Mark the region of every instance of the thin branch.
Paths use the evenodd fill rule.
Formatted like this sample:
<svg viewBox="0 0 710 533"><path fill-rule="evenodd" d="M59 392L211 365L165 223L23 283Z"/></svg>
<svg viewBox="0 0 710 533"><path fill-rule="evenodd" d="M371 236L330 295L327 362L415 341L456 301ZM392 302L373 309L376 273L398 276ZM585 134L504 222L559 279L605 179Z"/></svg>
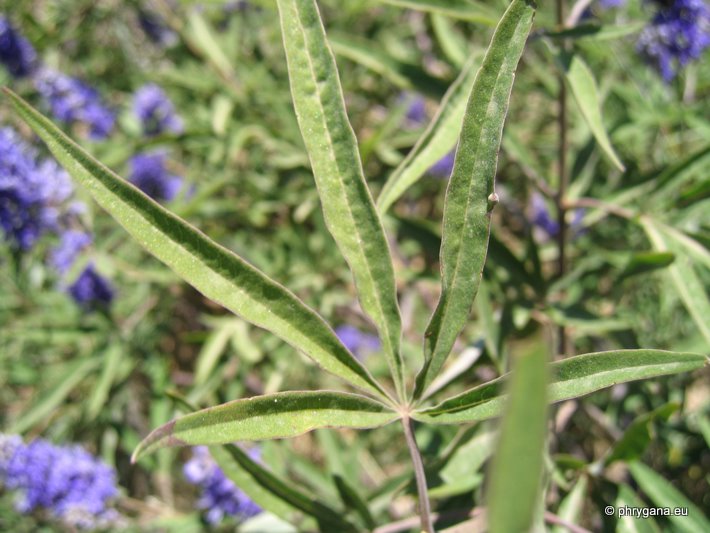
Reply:
<svg viewBox="0 0 710 533"><path fill-rule="evenodd" d="M434 533L432 522L432 516L427 489L426 477L422 460L416 441L413 428L413 420L408 416L404 416L401 420L413 465L419 499L419 519L422 531L426 533Z"/></svg>
<svg viewBox="0 0 710 533"><path fill-rule="evenodd" d="M559 89L558 98L558 156L557 160L558 172L558 187L556 197L557 216L559 229L557 237L558 258L557 265L557 275L558 279L563 277L567 269L566 247L568 232L566 220L566 197L569 179L567 168L568 134L567 123L567 91L564 73L560 72L558 76ZM567 356L571 355L571 347L565 326L560 326L558 352ZM556 0L556 21L559 29L563 29L565 23L564 16L564 0ZM564 39L560 47L564 50L568 48L567 43Z"/></svg>

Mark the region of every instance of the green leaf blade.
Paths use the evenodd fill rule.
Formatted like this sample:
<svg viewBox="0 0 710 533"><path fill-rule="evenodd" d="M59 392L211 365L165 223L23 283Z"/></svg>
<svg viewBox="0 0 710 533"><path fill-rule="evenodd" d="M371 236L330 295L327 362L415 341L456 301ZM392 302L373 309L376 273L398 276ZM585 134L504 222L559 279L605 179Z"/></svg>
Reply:
<svg viewBox="0 0 710 533"><path fill-rule="evenodd" d="M3 89L16 110L47 145L59 162L83 186L89 191L96 201L146 249L203 294L238 315L258 326L270 331L311 358L324 369L360 388L382 398L387 394L368 372L342 344L332 330L317 313L307 306L292 293L232 252L211 240L198 230L167 210L97 161L48 120L11 91Z"/></svg>
<svg viewBox="0 0 710 533"><path fill-rule="evenodd" d="M425 335L425 363L416 380L415 399L420 398L442 366L467 319L480 282L487 251L490 227L491 196L494 192L494 181L503 128L516 69L532 26L535 10L531 1L515 0L509 7L497 27L473 86L466 111L452 174L446 195L441 249L442 293Z"/></svg>
<svg viewBox="0 0 710 533"><path fill-rule="evenodd" d="M253 441L294 437L318 428L369 428L385 425L397 419L399 415L384 404L360 395L330 391L302 391L278 393L233 401L186 415L156 429L141 442L133 454L133 461L160 448L173 446L226 444L238 441Z"/></svg>
<svg viewBox="0 0 710 533"><path fill-rule="evenodd" d="M652 244L653 248L659 252L675 251L676 259L668 268L668 274L682 301L705 340L710 344L710 324L707 319L710 315L710 300L703 285L688 258L675 243L675 248L669 247L667 239L650 219L642 217L641 224Z"/></svg>
<svg viewBox="0 0 710 533"><path fill-rule="evenodd" d="M657 507L669 507L672 513L675 509L683 508L688 510L687 516L669 516L668 519L673 523L675 532L691 533L703 531L710 531L710 523L701 510L670 484L666 479L644 464L638 461L629 463L629 471L641 489Z"/></svg>
<svg viewBox="0 0 710 533"><path fill-rule="evenodd" d="M305 493L287 481L281 479L249 456L245 451L234 445L228 444L220 447L214 446L210 448L210 453L225 474L259 506L288 521L292 520L295 513L301 513L314 518L317 522L326 528L341 531L353 531L357 529L347 522L334 510L318 501L313 497Z"/></svg>
<svg viewBox="0 0 710 533"><path fill-rule="evenodd" d="M707 366L709 362L707 356L699 354L640 349L642 350L623 350L585 354L569 358L551 364L551 380L548 391L548 401L556 402L585 395L619 383L690 371ZM505 400L504 385L509 376L506 375L453 397L432 408L416 410L412 416L418 421L437 424L457 424L483 420L495 417L501 413Z"/></svg>
<svg viewBox="0 0 710 533"><path fill-rule="evenodd" d="M314 0L279 0L278 4L294 107L309 156L328 228L351 269L362 307L378 327L386 355L399 396L404 397L404 369L400 352L401 320L397 301L393 267L389 247L362 170L356 138L348 119L334 56L327 42L324 28Z"/></svg>
<svg viewBox="0 0 710 533"><path fill-rule="evenodd" d="M574 55L564 66L565 79L571 90L578 108L589 127L603 153L609 162L613 164L617 169L623 172L625 167L614 150L603 123L601 109L601 102L594 76L591 70L587 65L578 55Z"/></svg>
<svg viewBox="0 0 710 533"><path fill-rule="evenodd" d="M547 351L544 342L537 341L529 352L518 357L511 377L509 398L501 425L497 451L493 460L489 498L489 526L491 533L505 533L515 531L530 531L541 490L541 479L543 467L543 452L545 444L547 409L546 391L547 377ZM509 504L515 502L514 507Z"/></svg>

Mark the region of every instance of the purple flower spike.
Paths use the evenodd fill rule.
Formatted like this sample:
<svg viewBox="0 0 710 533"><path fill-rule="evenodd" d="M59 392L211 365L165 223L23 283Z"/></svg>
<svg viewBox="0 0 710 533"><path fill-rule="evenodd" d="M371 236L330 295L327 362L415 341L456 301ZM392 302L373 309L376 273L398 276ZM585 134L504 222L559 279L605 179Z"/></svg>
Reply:
<svg viewBox="0 0 710 533"><path fill-rule="evenodd" d="M51 253L50 258L50 262L60 274L64 274L70 269L80 252L92 243L92 236L82 231L74 230L70 230L63 233L60 243Z"/></svg>
<svg viewBox="0 0 710 533"><path fill-rule="evenodd" d="M341 341L356 357L361 358L370 353L381 351L381 343L378 337L365 333L354 327L349 325L341 325L334 330L336 334Z"/></svg>
<svg viewBox="0 0 710 533"><path fill-rule="evenodd" d="M668 82L675 77L679 69L692 61L697 60L705 49L710 46L710 6L703 0L673 0L669 1L653 0L660 6L650 25L642 31L637 44L638 51L659 70L664 80Z"/></svg>
<svg viewBox="0 0 710 533"><path fill-rule="evenodd" d="M133 106L134 111L140 121L145 134L151 136L157 135L166 131L174 133L181 133L183 130L183 124L181 119L177 115L172 103L162 89L154 84L148 84L139 89L135 94Z"/></svg>
<svg viewBox="0 0 710 533"><path fill-rule="evenodd" d="M205 518L211 524L216 524L222 521L225 516L233 516L241 520L245 520L260 513L262 509L255 503L228 478L211 457L206 447L202 446L193 448L193 458L184 465L184 474L189 483L202 487L202 493L197 506L205 512ZM254 448L248 452L252 459L258 460L259 453L258 449Z"/></svg>
<svg viewBox="0 0 710 533"><path fill-rule="evenodd" d="M35 50L29 42L15 30L6 17L0 15L0 61L8 70L13 77L19 78L27 76L33 72L37 64L37 58Z"/></svg>
<svg viewBox="0 0 710 533"><path fill-rule="evenodd" d="M451 151L446 155L434 164L429 168L428 173L433 176L441 178L449 178L453 170L454 163L455 157L455 152Z"/></svg>
<svg viewBox="0 0 710 533"><path fill-rule="evenodd" d="M112 301L114 296L114 290L110 283L97 272L93 264L90 262L73 283L68 287L68 291L71 296L84 310L89 311L108 307Z"/></svg>
<svg viewBox="0 0 710 533"><path fill-rule="evenodd" d="M39 160L34 150L25 143L23 139L10 128L2 128L0 132L0 227L11 246L22 251L30 249L42 235L49 231L54 231L58 228L60 204L68 199L73 189L68 175L52 160Z"/></svg>
<svg viewBox="0 0 710 533"><path fill-rule="evenodd" d="M177 34L165 25L164 21L156 14L145 11L140 11L138 15L139 24L142 29L150 40L157 45L168 47L176 43L178 39Z"/></svg>
<svg viewBox="0 0 710 533"><path fill-rule="evenodd" d="M170 201L176 196L182 186L182 178L168 173L165 164L166 157L164 153L158 152L135 155L130 161L132 170L130 177L130 181L149 196L158 201Z"/></svg>
<svg viewBox="0 0 710 533"><path fill-rule="evenodd" d="M546 233L548 237L554 237L558 234L560 230L558 222L551 216L544 199L539 193L533 193L530 204L531 208L531 219L533 224L541 229Z"/></svg>
<svg viewBox="0 0 710 533"><path fill-rule="evenodd" d="M119 514L108 506L109 501L117 496L116 479L114 470L78 446L56 446L40 438L26 445L19 437L0 434L0 484L6 488L17 493L16 508L20 513L29 513L39 509L47 511L55 518L74 528L86 529L105 528L116 523Z"/></svg>
<svg viewBox="0 0 710 533"><path fill-rule="evenodd" d="M42 69L35 79L35 86L47 103L53 116L59 120L68 124L78 122L86 124L89 128L91 139L102 139L107 137L113 128L115 120L114 113L101 102L98 92L79 80L49 69Z"/></svg>

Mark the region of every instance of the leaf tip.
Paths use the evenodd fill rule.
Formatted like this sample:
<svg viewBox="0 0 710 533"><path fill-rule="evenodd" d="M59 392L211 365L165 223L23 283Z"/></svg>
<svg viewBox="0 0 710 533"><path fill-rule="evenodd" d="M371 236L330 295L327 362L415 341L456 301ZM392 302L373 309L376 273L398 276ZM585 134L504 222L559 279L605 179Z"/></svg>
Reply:
<svg viewBox="0 0 710 533"><path fill-rule="evenodd" d="M131 464L135 464L140 458L156 450L161 448L187 445L188 443L174 436L174 427L177 420L173 420L155 429L144 439L138 444L131 457Z"/></svg>

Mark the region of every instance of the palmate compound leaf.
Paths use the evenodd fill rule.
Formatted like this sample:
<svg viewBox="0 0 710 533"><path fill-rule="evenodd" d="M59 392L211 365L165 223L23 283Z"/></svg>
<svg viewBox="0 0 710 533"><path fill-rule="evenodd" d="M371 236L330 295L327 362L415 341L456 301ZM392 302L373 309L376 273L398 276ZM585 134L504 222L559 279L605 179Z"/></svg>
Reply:
<svg viewBox="0 0 710 533"><path fill-rule="evenodd" d="M380 398L387 398L386 393L368 372L341 343L333 331L318 314L289 291L235 254L210 239L198 230L157 203L96 160L47 119L19 97L7 89L3 89L18 113L47 145L60 164L83 186L89 191L97 202L110 214L145 248L203 294L246 320L275 334L311 358L324 369L358 387Z"/></svg>
<svg viewBox="0 0 710 533"><path fill-rule="evenodd" d="M453 169L445 199L441 252L442 293L436 309L426 330L424 348L425 363L416 380L415 399L419 399L442 367L467 319L481 280L488 244L490 225L490 212L497 201L494 195L494 181L503 128L516 69L532 26L535 10L534 3L529 0L514 0L503 16L496 29L472 88L464 118Z"/></svg>
<svg viewBox="0 0 710 533"><path fill-rule="evenodd" d="M233 401L183 416L156 429L141 442L133 454L133 460L160 448L172 446L225 444L240 441L253 441L294 437L318 428L368 428L382 426L398 419L400 415L384 404L361 395L331 391L298 391L271 394Z"/></svg>
<svg viewBox="0 0 710 533"><path fill-rule="evenodd" d="M709 364L708 357L700 354L639 349L641 350L623 350L593 353L572 357L550 364L551 377L547 396L549 402L556 402L585 395L619 383L690 371ZM507 374L497 379L472 389L444 401L436 406L417 410L412 414L413 418L421 422L439 424L458 424L483 420L499 416L505 403L505 385L509 375Z"/></svg>
<svg viewBox="0 0 710 533"><path fill-rule="evenodd" d="M295 111L310 160L328 228L351 269L362 307L376 324L399 397L404 398L404 366L400 351L401 327L392 260L385 234L364 176L356 138L347 115L335 59L328 43L315 0L277 0L288 67L291 90Z"/></svg>

